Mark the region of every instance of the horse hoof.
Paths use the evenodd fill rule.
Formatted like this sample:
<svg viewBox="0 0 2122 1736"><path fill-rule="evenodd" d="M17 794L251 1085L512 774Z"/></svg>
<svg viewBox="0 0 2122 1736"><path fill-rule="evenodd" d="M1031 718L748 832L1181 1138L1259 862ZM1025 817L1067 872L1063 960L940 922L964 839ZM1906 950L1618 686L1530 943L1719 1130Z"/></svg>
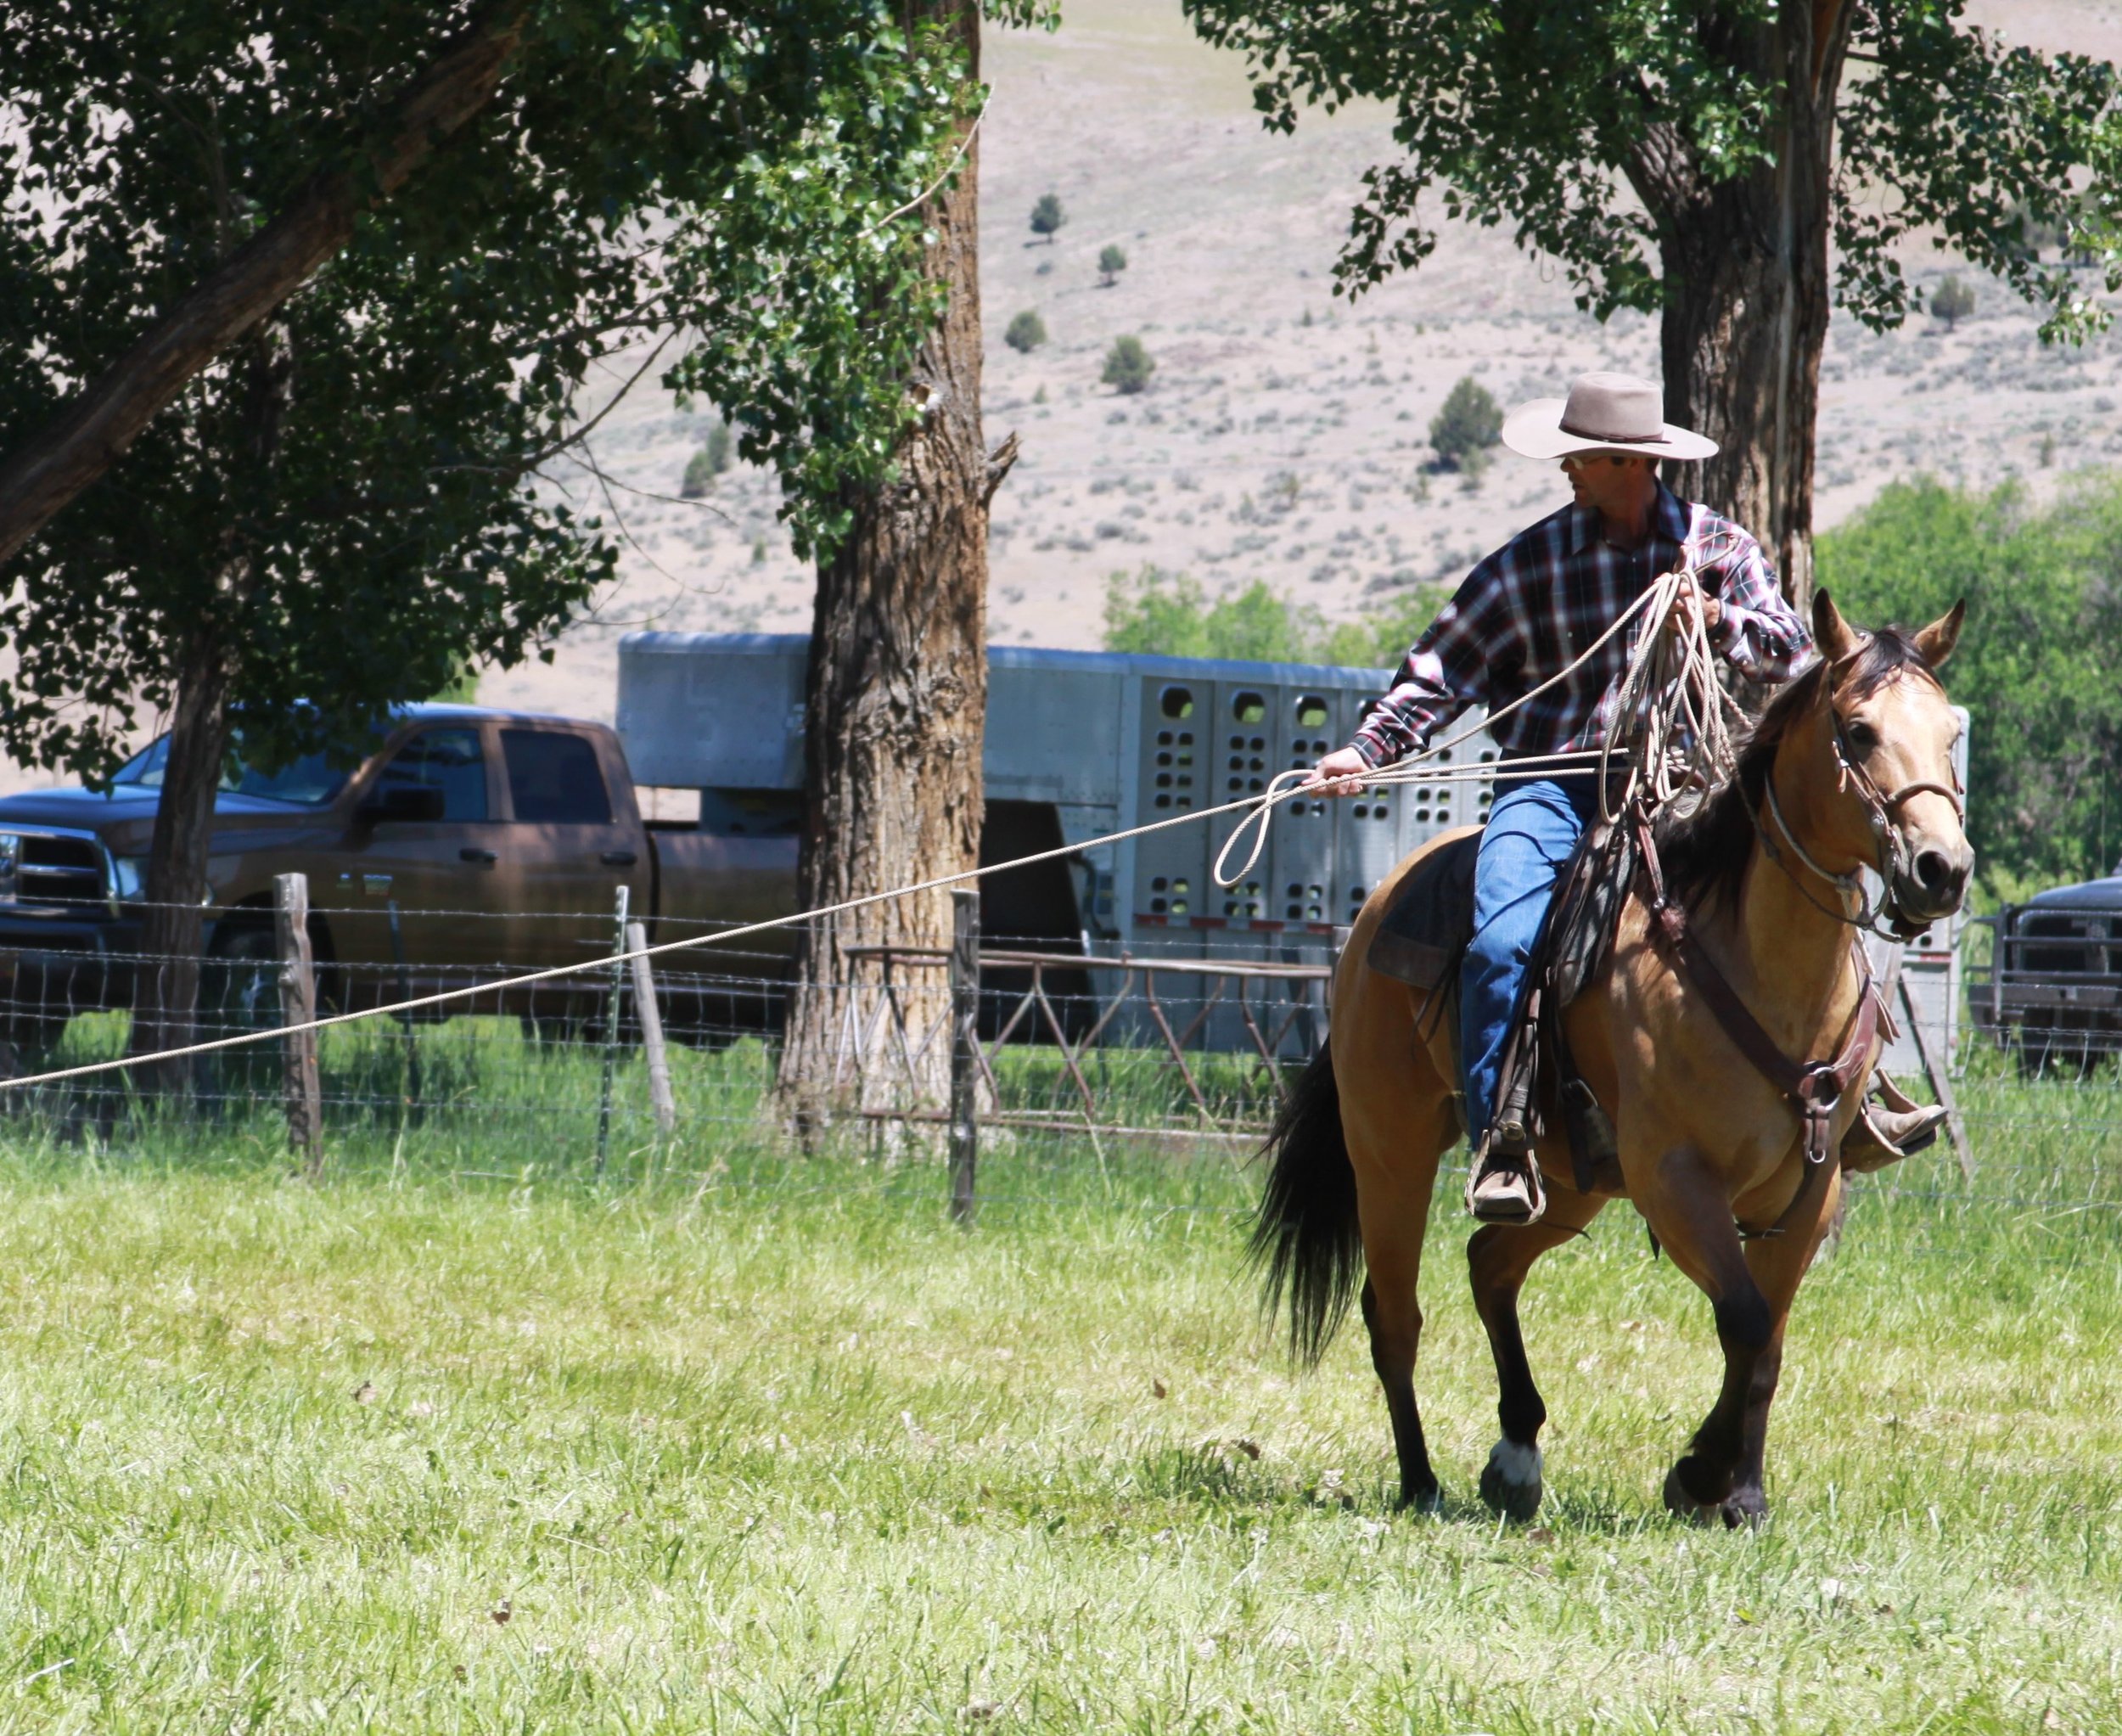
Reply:
<svg viewBox="0 0 2122 1736"><path fill-rule="evenodd" d="M1694 1525L1705 1525L1713 1522L1726 1523L1721 1503L1700 1501L1688 1490L1681 1467L1688 1462L1683 1460L1676 1464L1669 1472L1664 1488L1664 1502L1668 1511L1676 1517Z"/></svg>
<svg viewBox="0 0 2122 1736"><path fill-rule="evenodd" d="M1725 1526L1730 1529L1757 1529L1766 1525L1769 1518L1769 1508L1760 1490L1743 1488L1734 1491L1716 1509Z"/></svg>
<svg viewBox="0 0 2122 1736"><path fill-rule="evenodd" d="M1402 1494L1398 1503L1400 1510L1433 1517L1441 1514L1443 1503L1440 1486L1433 1484L1426 1487Z"/></svg>
<svg viewBox="0 0 2122 1736"><path fill-rule="evenodd" d="M1480 1477L1479 1496L1492 1512L1519 1524L1530 1520L1539 1510L1543 1493L1541 1456L1537 1447L1505 1441L1496 1443Z"/></svg>

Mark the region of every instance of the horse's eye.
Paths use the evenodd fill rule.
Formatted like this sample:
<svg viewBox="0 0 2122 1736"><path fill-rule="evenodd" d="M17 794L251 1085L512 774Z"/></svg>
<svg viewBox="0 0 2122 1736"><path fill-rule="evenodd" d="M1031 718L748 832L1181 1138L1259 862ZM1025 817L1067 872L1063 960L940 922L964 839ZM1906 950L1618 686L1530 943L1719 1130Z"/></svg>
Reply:
<svg viewBox="0 0 2122 1736"><path fill-rule="evenodd" d="M1864 722L1853 720L1847 725L1845 733L1851 747L1861 756L1867 756L1879 746L1879 739L1875 730Z"/></svg>

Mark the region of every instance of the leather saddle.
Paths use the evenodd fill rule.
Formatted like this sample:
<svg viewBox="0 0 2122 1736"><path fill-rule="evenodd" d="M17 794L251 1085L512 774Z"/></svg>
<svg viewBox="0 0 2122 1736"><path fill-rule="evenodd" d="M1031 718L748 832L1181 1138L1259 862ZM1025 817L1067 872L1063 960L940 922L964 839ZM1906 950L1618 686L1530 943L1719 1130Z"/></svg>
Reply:
<svg viewBox="0 0 2122 1736"><path fill-rule="evenodd" d="M1474 872L1481 833L1470 829L1447 838L1406 880L1373 938L1367 958L1370 966L1387 976L1426 990L1453 987L1474 930ZM1598 824L1588 829L1556 883L1556 893L1528 975L1532 980L1552 980L1557 1010L1569 1004L1603 964L1636 868L1628 834Z"/></svg>
<svg viewBox="0 0 2122 1736"><path fill-rule="evenodd" d="M1559 1014L1603 967L1636 871L1635 850L1628 829L1597 823L1587 829L1558 879L1549 913L1529 965L1524 1018L1507 1051L1498 1091L1499 1113L1510 1113L1514 1104L1536 1129L1558 1109L1568 1132L1579 1191L1618 1189L1620 1179L1611 1121L1574 1066ZM1379 973L1431 992L1434 1020L1446 1030L1457 1071L1463 1073L1458 1050L1458 977L1474 926L1474 881L1480 833L1470 829L1440 844L1407 879L1373 935L1366 961Z"/></svg>

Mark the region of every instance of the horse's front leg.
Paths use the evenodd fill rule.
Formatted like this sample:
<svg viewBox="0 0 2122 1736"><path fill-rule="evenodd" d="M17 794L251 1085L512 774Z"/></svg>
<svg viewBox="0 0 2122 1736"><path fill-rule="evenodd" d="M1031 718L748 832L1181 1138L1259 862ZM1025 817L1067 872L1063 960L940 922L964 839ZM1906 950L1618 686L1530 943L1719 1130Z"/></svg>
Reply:
<svg viewBox="0 0 2122 1736"><path fill-rule="evenodd" d="M1839 1165L1831 1159L1828 1174L1812 1182L1816 1211L1802 1211L1781 1235L1746 1244L1747 1261L1756 1284L1770 1303L1774 1317L1771 1342L1755 1360L1747 1396L1741 1455L1732 1491L1721 1505L1726 1524L1759 1524L1768 1515L1764 1482L1766 1442L1770 1411L1777 1391L1788 1314L1798 1289L1828 1229L1836 1223L1843 1183Z"/></svg>
<svg viewBox="0 0 2122 1736"><path fill-rule="evenodd" d="M1579 1194L1550 1180L1548 1209L1539 1222L1528 1226L1486 1225L1471 1238L1467 1253L1474 1305L1490 1340L1498 1378L1501 1435L1479 1478L1480 1496L1491 1510L1519 1522L1530 1520L1537 1510L1543 1493L1542 1462L1537 1438L1547 1415L1530 1368L1518 1317L1517 1299L1530 1267L1541 1254L1572 1238L1594 1218L1605 1201L1600 1196Z"/></svg>
<svg viewBox="0 0 2122 1736"><path fill-rule="evenodd" d="M1736 1489L1745 1448L1749 1409L1755 1401L1757 1376L1766 1375L1767 1397L1772 1397L1781 1320L1795 1284L1788 1285L1778 1306L1758 1282L1740 1237L1723 1176L1703 1153L1684 1146L1659 1158L1631 1194L1658 1240L1675 1264L1709 1297L1725 1362L1724 1378L1717 1401L1664 1481L1664 1503L1676 1514L1703 1521L1716 1517L1736 1525L1743 1515L1725 1510ZM1761 1398L1761 1414L1765 1428L1766 1397Z"/></svg>

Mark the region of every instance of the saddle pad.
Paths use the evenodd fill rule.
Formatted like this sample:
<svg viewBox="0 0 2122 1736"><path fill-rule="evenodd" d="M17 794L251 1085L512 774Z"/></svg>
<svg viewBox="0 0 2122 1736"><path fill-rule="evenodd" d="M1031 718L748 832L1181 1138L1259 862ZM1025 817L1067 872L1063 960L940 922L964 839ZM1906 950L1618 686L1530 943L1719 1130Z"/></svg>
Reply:
<svg viewBox="0 0 2122 1736"><path fill-rule="evenodd" d="M1438 989L1452 978L1473 934L1474 869L1480 834L1473 830L1439 846L1404 884L1373 936L1366 959L1371 968L1395 979L1426 990Z"/></svg>

